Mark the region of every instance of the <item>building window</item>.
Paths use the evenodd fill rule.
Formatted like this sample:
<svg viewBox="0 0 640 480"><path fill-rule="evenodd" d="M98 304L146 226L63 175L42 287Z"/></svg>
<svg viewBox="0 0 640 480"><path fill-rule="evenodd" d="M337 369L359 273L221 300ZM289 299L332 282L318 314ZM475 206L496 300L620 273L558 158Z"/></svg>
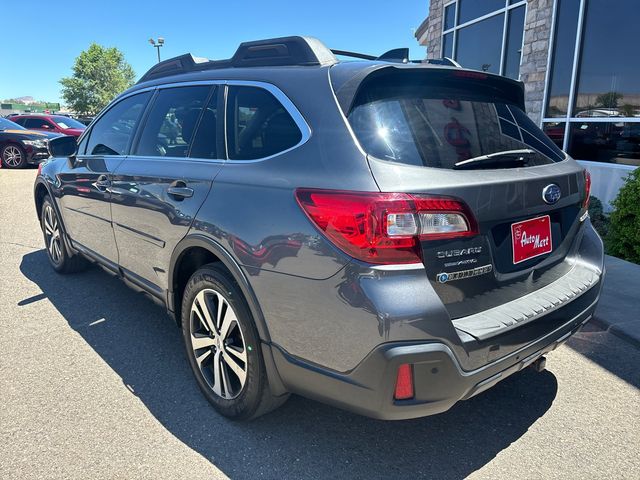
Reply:
<svg viewBox="0 0 640 480"><path fill-rule="evenodd" d="M521 57L526 5L524 0L456 0L444 6L442 46L442 56L454 59L464 67L508 76L515 79L519 79L519 69Z"/></svg>
<svg viewBox="0 0 640 480"><path fill-rule="evenodd" d="M637 80L640 76L640 64L636 61L637 53L635 29L640 22L640 10L637 6L637 0L556 0L556 21L549 80L546 95L545 116L542 129L554 131L561 125L564 129L562 136L563 147L575 159L640 166L640 85Z"/></svg>

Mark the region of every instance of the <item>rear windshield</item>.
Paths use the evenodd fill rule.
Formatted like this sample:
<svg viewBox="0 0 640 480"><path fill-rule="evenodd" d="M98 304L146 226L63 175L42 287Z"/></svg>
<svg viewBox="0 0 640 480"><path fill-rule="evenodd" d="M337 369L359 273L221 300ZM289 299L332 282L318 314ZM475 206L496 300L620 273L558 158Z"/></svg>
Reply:
<svg viewBox="0 0 640 480"><path fill-rule="evenodd" d="M562 161L566 156L527 116L520 108L497 97L487 96L486 91L474 97L472 89L439 85L391 85L387 84L379 86L370 86L359 91L349 114L348 118L354 132L365 151L374 157L388 161L411 165L450 169L457 163L484 155L516 150L531 150L524 155L510 159L499 156L489 161L474 163L470 168L506 168L542 165Z"/></svg>

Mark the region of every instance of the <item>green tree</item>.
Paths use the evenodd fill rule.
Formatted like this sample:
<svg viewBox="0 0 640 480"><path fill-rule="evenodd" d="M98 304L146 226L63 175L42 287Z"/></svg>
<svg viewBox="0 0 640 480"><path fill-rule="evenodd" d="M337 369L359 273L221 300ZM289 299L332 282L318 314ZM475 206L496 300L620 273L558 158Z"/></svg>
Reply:
<svg viewBox="0 0 640 480"><path fill-rule="evenodd" d="M613 91L604 93L597 96L595 101L596 105L607 108L616 108L618 105L618 101L623 98L623 94Z"/></svg>
<svg viewBox="0 0 640 480"><path fill-rule="evenodd" d="M60 80L62 87L62 96L69 108L80 114L95 115L111 101L116 95L133 85L135 78L135 74L131 66L125 61L123 53L114 47L108 48L92 43L86 51L81 52L74 62L73 75Z"/></svg>

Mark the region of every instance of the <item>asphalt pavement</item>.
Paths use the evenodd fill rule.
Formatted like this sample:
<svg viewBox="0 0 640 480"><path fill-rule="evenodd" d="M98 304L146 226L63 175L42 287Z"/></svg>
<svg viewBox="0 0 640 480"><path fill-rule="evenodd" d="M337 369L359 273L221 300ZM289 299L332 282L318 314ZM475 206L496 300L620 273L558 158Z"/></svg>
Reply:
<svg viewBox="0 0 640 480"><path fill-rule="evenodd" d="M178 330L159 306L95 267L77 275L59 276L48 266L31 194L35 170L11 171L0 168L0 479L83 478L232 478L236 479L397 478L490 478L494 479L587 478L638 478L640 470L640 349L592 324L548 357L546 372L525 371L508 378L494 388L439 415L416 420L383 423L294 396L278 411L249 423L236 423L220 418L199 393L188 367Z"/></svg>

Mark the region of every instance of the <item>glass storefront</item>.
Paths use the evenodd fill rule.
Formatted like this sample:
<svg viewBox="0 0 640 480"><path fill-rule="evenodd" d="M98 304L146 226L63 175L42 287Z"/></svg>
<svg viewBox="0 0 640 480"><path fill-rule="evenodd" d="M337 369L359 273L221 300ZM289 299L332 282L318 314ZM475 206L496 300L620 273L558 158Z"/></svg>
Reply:
<svg viewBox="0 0 640 480"><path fill-rule="evenodd" d="M559 126L565 127L562 137L563 147L576 159L625 165L640 166L640 66L635 40L637 35L635 30L640 24L640 5L637 0L557 0L556 5L554 38L543 126L545 131L557 132Z"/></svg>
<svg viewBox="0 0 640 480"><path fill-rule="evenodd" d="M455 0L444 5L442 48L442 55L455 60L464 67L501 74L518 80L521 57L526 6L525 0Z"/></svg>

